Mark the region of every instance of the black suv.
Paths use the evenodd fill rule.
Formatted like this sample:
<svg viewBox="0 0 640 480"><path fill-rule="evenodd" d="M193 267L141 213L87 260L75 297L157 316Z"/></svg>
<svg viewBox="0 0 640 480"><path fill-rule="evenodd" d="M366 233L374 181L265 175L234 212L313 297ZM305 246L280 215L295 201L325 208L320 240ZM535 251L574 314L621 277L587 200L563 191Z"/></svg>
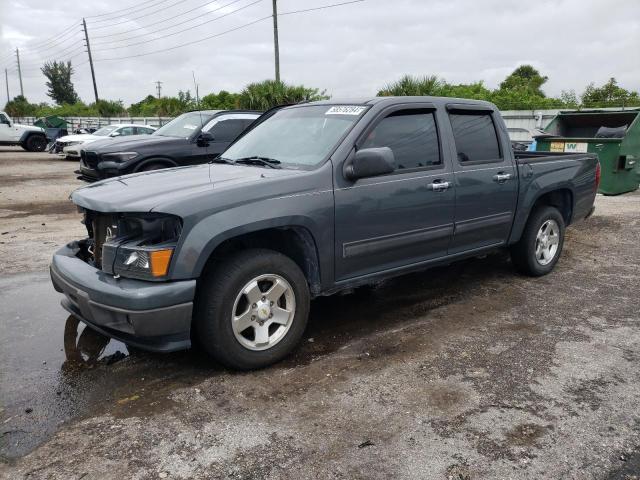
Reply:
<svg viewBox="0 0 640 480"><path fill-rule="evenodd" d="M189 112L181 115L157 130L151 135L125 137L93 142L81 151L80 169L76 171L78 178L89 182L136 172L155 170L171 167L206 163L220 154L248 127L260 116L260 112L235 110L231 111L222 111L209 110Z"/></svg>

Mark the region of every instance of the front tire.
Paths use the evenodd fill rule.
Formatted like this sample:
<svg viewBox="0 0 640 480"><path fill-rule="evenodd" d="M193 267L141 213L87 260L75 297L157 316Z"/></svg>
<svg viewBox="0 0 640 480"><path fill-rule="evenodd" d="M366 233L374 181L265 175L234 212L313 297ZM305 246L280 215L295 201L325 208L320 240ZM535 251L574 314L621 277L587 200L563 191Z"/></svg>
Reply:
<svg viewBox="0 0 640 480"><path fill-rule="evenodd" d="M47 145L47 141L45 136L41 135L30 135L27 139L23 148L28 151L33 152L41 152L45 150Z"/></svg>
<svg viewBox="0 0 640 480"><path fill-rule="evenodd" d="M231 368L242 370L261 368L276 362L288 355L299 342L305 330L309 311L310 295L306 278L295 262L280 253L264 249L251 249L233 255L214 268L202 278L197 297L194 324L197 340L206 352L221 363Z"/></svg>
<svg viewBox="0 0 640 480"><path fill-rule="evenodd" d="M535 277L545 275L553 270L561 254L563 246L565 233L565 223L562 215L557 208L550 206L542 206L535 209L530 216L521 238L511 249L511 260L517 271L526 275Z"/></svg>

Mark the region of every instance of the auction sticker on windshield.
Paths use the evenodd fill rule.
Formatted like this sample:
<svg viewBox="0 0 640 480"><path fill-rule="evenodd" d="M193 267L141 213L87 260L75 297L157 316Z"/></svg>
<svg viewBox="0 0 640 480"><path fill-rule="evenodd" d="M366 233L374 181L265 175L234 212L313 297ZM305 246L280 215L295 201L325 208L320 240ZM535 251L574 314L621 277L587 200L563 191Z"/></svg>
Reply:
<svg viewBox="0 0 640 480"><path fill-rule="evenodd" d="M343 105L339 106L333 106L324 114L328 115L332 114L351 115L360 115L367 108L363 106L351 105Z"/></svg>

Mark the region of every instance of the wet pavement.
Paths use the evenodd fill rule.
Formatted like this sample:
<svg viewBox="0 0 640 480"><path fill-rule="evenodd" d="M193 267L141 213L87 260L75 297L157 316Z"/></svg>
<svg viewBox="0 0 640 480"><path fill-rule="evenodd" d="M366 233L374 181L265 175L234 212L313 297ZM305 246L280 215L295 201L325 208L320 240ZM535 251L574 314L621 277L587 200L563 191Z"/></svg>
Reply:
<svg viewBox="0 0 640 480"><path fill-rule="evenodd" d="M239 373L221 369L196 350L163 356L135 351L82 327L64 312L45 272L0 277L0 423L2 431L0 478L104 479L145 478L416 478L468 480L506 478L538 479L542 478L630 480L640 473L640 318L637 305L640 288L640 194L610 198L599 197L597 215L569 230L563 256L554 273L536 280L516 275L503 252L400 278L375 288L358 289L354 294L314 300L305 341L289 359L262 371Z"/></svg>
<svg viewBox="0 0 640 480"><path fill-rule="evenodd" d="M3 409L0 413L2 439L0 455L8 459L26 454L56 431L64 421L102 411L117 398L126 397L129 385L135 381L136 390L144 391L147 385L154 385L161 381L180 386L186 385L204 377L211 368L206 362L199 362L192 351L160 356L143 352L129 351L126 345L106 337L88 328L69 315L60 305L61 296L52 287L46 274L17 274L0 279L0 318L4 319L0 337L0 403ZM118 363L129 357L124 369Z"/></svg>

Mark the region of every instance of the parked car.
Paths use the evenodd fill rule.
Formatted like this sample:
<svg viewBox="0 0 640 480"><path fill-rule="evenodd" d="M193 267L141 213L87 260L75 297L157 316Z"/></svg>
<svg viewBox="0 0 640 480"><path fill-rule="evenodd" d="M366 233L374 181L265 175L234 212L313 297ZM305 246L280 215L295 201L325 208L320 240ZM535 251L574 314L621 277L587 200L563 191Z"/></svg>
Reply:
<svg viewBox="0 0 640 480"><path fill-rule="evenodd" d="M0 145L19 146L28 151L35 152L39 152L44 151L47 145L47 139L43 128L33 126L17 124L4 112L0 111Z"/></svg>
<svg viewBox="0 0 640 480"><path fill-rule="evenodd" d="M142 348L169 351L190 347L192 335L216 360L237 369L259 368L284 358L300 340L306 327L310 299L406 273L480 255L499 247L509 247L516 270L535 277L552 271L562 252L566 226L591 215L600 176L599 163L595 154L545 154L513 151L504 122L494 104L481 101L426 97L388 97L346 103L324 101L286 107L266 114L211 164L124 176L76 190L70 198L84 212L88 238L72 242L54 254L51 271L54 287L66 295L62 306L92 328Z"/></svg>
<svg viewBox="0 0 640 480"><path fill-rule="evenodd" d="M190 112L179 116L157 130L151 136L118 139L114 141L95 142L81 150L80 168L77 172L80 178L88 182L135 172L154 170L176 166L191 165L208 162L226 149L229 144L260 116L260 112L250 111L211 111Z"/></svg>
<svg viewBox="0 0 640 480"><path fill-rule="evenodd" d="M61 137L57 139L52 153L58 154L68 159L72 159L76 160L80 158L80 150L95 141L135 135L148 135L153 133L156 129L152 126L132 124L113 124L101 128L92 133L88 133L74 134Z"/></svg>

